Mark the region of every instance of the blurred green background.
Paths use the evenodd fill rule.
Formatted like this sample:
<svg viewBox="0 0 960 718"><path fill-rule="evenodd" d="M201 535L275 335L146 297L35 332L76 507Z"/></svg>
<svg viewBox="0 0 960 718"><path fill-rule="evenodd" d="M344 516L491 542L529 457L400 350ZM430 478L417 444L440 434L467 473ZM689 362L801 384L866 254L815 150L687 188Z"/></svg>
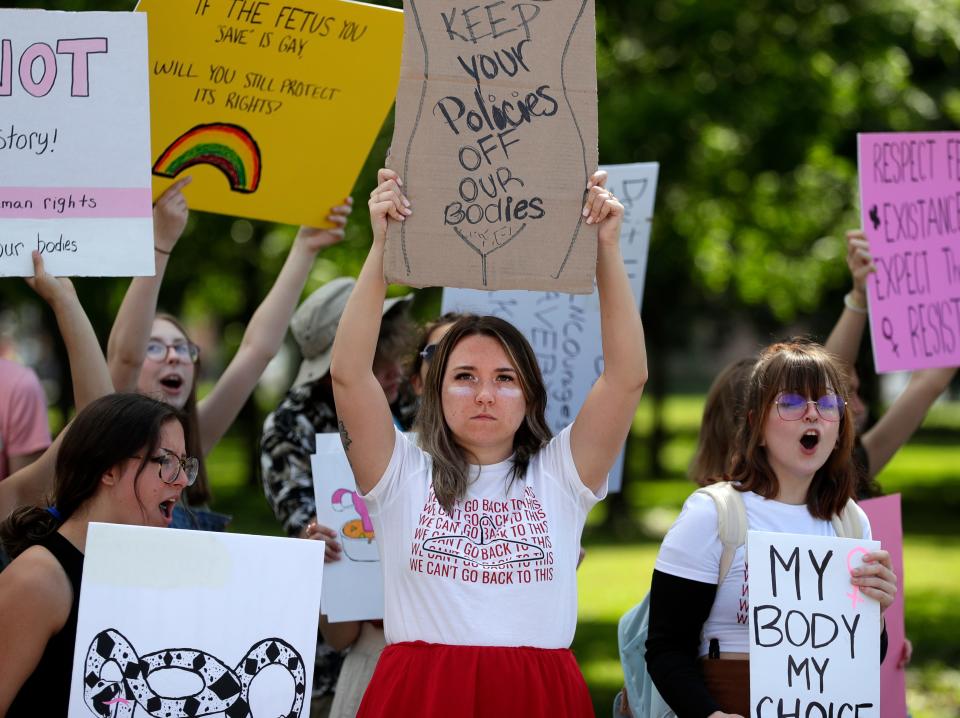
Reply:
<svg viewBox="0 0 960 718"><path fill-rule="evenodd" d="M683 477L696 436L704 390L724 358L747 352L777 336L804 332L822 338L839 314L849 283L844 257L843 230L857 226L856 132L956 129L960 115L960 0L710 0L596 0L601 163L660 161L661 170L644 303L651 378L630 443L625 490L594 511L584 540L589 554L580 574L581 621L575 646L594 694L599 715L606 715L620 680L615 643L616 618L645 594L659 536L691 489ZM886 490L903 492L906 529L906 585L908 633L917 647L910 675L910 704L917 718L960 715L960 637L955 608L960 597L960 544L956 518L960 504L960 405L938 404L921 431L879 477ZM295 229L195 212L167 273L159 304L215 339L205 354L206 381L215 376L238 346L244 324L274 279L292 240ZM279 379L264 385L210 459L216 508L235 515L235 531L279 533L258 485L255 451L264 415L273 408L297 359L289 350L274 369ZM59 418L69 415L71 387L52 318L21 281L0 281L0 329L45 336L53 358L44 369ZM323 253L315 264L306 293L339 274L357 274L370 239L365 200L393 133L389 117L355 188L356 209L345 242ZM127 281L78 280L82 300L104 343ZM42 7L65 10L129 10L132 3L118 0L47 0ZM859 370L875 414L882 409L866 341ZM439 290L418 292L415 313L425 319L439 310ZM39 7L41 2L13 2L13 7ZM338 168L319 165L318 172L338 172Z"/></svg>

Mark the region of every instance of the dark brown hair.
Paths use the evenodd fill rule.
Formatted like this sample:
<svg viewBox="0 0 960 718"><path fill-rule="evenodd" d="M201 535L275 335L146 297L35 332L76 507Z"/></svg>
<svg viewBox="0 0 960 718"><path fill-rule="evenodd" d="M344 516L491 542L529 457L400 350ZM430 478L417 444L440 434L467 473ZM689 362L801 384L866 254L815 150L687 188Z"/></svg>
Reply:
<svg viewBox="0 0 960 718"><path fill-rule="evenodd" d="M409 359L407 364L406 373L407 380L409 381L418 376L423 365L423 358L421 354L425 349L428 344L430 336L437 328L454 323L464 315L459 312L447 312L436 319L425 324L422 328L414 352Z"/></svg>
<svg viewBox="0 0 960 718"><path fill-rule="evenodd" d="M466 314L457 320L441 340L428 369L421 407L414 426L421 448L432 456L433 464L433 487L437 500L447 513L451 513L455 502L465 496L469 480L468 473L469 456L457 443L444 417L441 398L444 374L453 349L464 338L472 336L491 337L500 343L517 373L518 380L526 402L524 419L514 436L513 445L514 453L511 481L524 478L531 459L553 436L545 420L546 390L536 357L528 342L513 325L497 317Z"/></svg>
<svg viewBox="0 0 960 718"><path fill-rule="evenodd" d="M186 451L188 456L197 457L199 464L199 470L195 483L184 490L188 505L197 506L209 503L212 497L205 465L205 459L202 444L197 407L197 388L201 372L201 356L193 365L194 369L192 385L188 395L187 401L182 410L185 420L184 424ZM178 329L189 342L190 338L185 328L177 318L165 312L158 312L154 318L166 321Z"/></svg>
<svg viewBox="0 0 960 718"><path fill-rule="evenodd" d="M846 402L848 395L847 385L835 359L820 345L801 339L769 345L761 354L754 367L748 384L744 408L747 421L741 422L729 478L738 483L740 491L752 491L768 499L775 498L779 492L778 480L762 445L764 426L779 392L795 392L810 397L819 397L832 390ZM856 430L845 410L840 420L837 444L822 467L816 471L807 493L806 506L813 517L828 520L840 513L854 494L856 478L851 455Z"/></svg>
<svg viewBox="0 0 960 718"><path fill-rule="evenodd" d="M745 420L743 405L748 381L755 363L755 359L741 359L725 367L716 378L708 391L699 432L697 447L688 472L689 478L701 487L719 480L729 471L731 454L734 448L736 436L740 426Z"/></svg>
<svg viewBox="0 0 960 718"><path fill-rule="evenodd" d="M69 425L58 452L55 470L54 492L50 503L60 515L59 520L44 507L28 506L18 508L0 526L0 538L8 555L13 558L51 534L83 504L96 494L103 474L136 454L142 454L135 481L137 481L150 456L155 453L159 443L162 426L169 421L183 422L182 414L172 406L137 393L118 393L101 397L83 409Z"/></svg>

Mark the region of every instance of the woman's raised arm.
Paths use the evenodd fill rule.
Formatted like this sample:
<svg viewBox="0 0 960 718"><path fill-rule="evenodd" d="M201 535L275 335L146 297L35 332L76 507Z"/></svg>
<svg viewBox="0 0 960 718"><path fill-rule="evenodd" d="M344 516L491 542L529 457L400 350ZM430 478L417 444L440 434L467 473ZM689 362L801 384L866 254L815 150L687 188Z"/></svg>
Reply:
<svg viewBox="0 0 960 718"><path fill-rule="evenodd" d="M192 181L188 175L167 188L154 205L153 214L155 253L155 274L151 276L134 277L127 290L110 333L107 346L107 360L114 386L119 391L129 392L136 391L138 379L146 354L146 349L156 312L160 288L170 256L186 225L189 211L181 190Z"/></svg>
<svg viewBox="0 0 960 718"><path fill-rule="evenodd" d="M373 372L373 366L387 285L384 279L383 263L388 217L401 222L410 214L409 203L402 194L400 177L391 170L381 169L378 174L378 186L371 194L369 202L373 240L371 248L341 318L334 343L330 370L342 442L359 488L364 494L373 489L388 466L395 442L394 425L385 394Z"/></svg>
<svg viewBox="0 0 960 718"><path fill-rule="evenodd" d="M267 365L278 352L318 252L341 241L344 236L344 229L352 209L352 200L348 197L342 205L331 208L327 220L334 224L333 229L304 227L300 228L285 262L272 287L251 318L243 335L239 349L209 394L197 404L202 450L205 455L209 453L234 421L251 394Z"/></svg>
<svg viewBox="0 0 960 718"><path fill-rule="evenodd" d="M576 467L583 483L594 492L601 487L627 436L648 376L644 334L636 300L632 293L620 250L619 241L624 209L622 205L605 187L606 172L596 172L592 178L583 214L587 224L598 224L597 288L599 292L604 370L590 391L571 428L571 449Z"/></svg>

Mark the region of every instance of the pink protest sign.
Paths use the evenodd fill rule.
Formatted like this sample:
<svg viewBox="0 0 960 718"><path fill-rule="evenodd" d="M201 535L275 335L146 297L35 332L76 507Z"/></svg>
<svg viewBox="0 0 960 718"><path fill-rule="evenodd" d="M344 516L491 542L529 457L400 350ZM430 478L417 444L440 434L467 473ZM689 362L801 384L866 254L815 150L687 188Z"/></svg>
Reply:
<svg viewBox="0 0 960 718"><path fill-rule="evenodd" d="M872 343L877 371L882 372L960 365L960 132L894 133L862 134L858 135L861 220L878 271L870 277L868 289Z"/></svg>
<svg viewBox="0 0 960 718"><path fill-rule="evenodd" d="M894 602L884 613L888 638L888 650L885 659L881 665L881 684L880 718L907 718L905 682L905 670L898 667L905 641L903 585L904 570L903 559L903 541L900 494L861 501L859 504L870 520L873 538L880 541L882 547L890 553L894 572L900 580L900 589Z"/></svg>

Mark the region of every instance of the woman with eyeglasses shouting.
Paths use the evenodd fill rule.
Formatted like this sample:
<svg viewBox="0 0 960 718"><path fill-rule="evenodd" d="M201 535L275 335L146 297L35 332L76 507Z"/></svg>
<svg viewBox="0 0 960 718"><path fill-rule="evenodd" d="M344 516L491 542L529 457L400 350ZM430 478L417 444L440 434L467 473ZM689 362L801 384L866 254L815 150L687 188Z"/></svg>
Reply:
<svg viewBox="0 0 960 718"><path fill-rule="evenodd" d="M652 580L646 658L648 671L659 692L677 715L716 718L730 715L749 716L748 609L742 604L748 584L743 544L731 554L723 551L719 529L717 489L743 499L748 529L754 530L870 539L869 519L853 501L857 478L851 458L855 427L846 408L847 389L833 357L817 344L795 341L771 345L762 352L749 377L729 476L715 477L715 485L692 494L661 545ZM894 601L898 588L888 552L880 550L864 555L864 566L853 573L851 581L883 611ZM881 654L885 649L885 633L881 637Z"/></svg>
<svg viewBox="0 0 960 718"><path fill-rule="evenodd" d="M186 456L182 414L170 405L138 394L110 394L92 402L76 416L64 438L57 455L53 496L49 507L19 507L0 527L0 538L13 561L0 575L0 717L13 718L42 715L66 716L72 668L85 543L90 522L167 527L182 491L197 479L198 460Z"/></svg>
<svg viewBox="0 0 960 718"><path fill-rule="evenodd" d="M107 358L113 383L118 391L137 391L156 398L184 411L187 417L187 446L200 462L198 481L184 493L187 505L195 509L188 513L177 507L174 527L224 530L228 518L205 509L211 498L203 459L226 433L253 391L263 371L280 349L286 330L318 252L342 240L352 201L348 198L343 205L331 209L328 219L334 228L324 229L301 227L273 287L248 322L238 350L207 396L198 402L196 395L201 366L199 348L190 340L183 326L173 316L156 312L161 283L171 255L188 221L188 208L182 190L190 181L189 176L171 185L158 200L154 208L156 275L132 279L109 336Z"/></svg>

